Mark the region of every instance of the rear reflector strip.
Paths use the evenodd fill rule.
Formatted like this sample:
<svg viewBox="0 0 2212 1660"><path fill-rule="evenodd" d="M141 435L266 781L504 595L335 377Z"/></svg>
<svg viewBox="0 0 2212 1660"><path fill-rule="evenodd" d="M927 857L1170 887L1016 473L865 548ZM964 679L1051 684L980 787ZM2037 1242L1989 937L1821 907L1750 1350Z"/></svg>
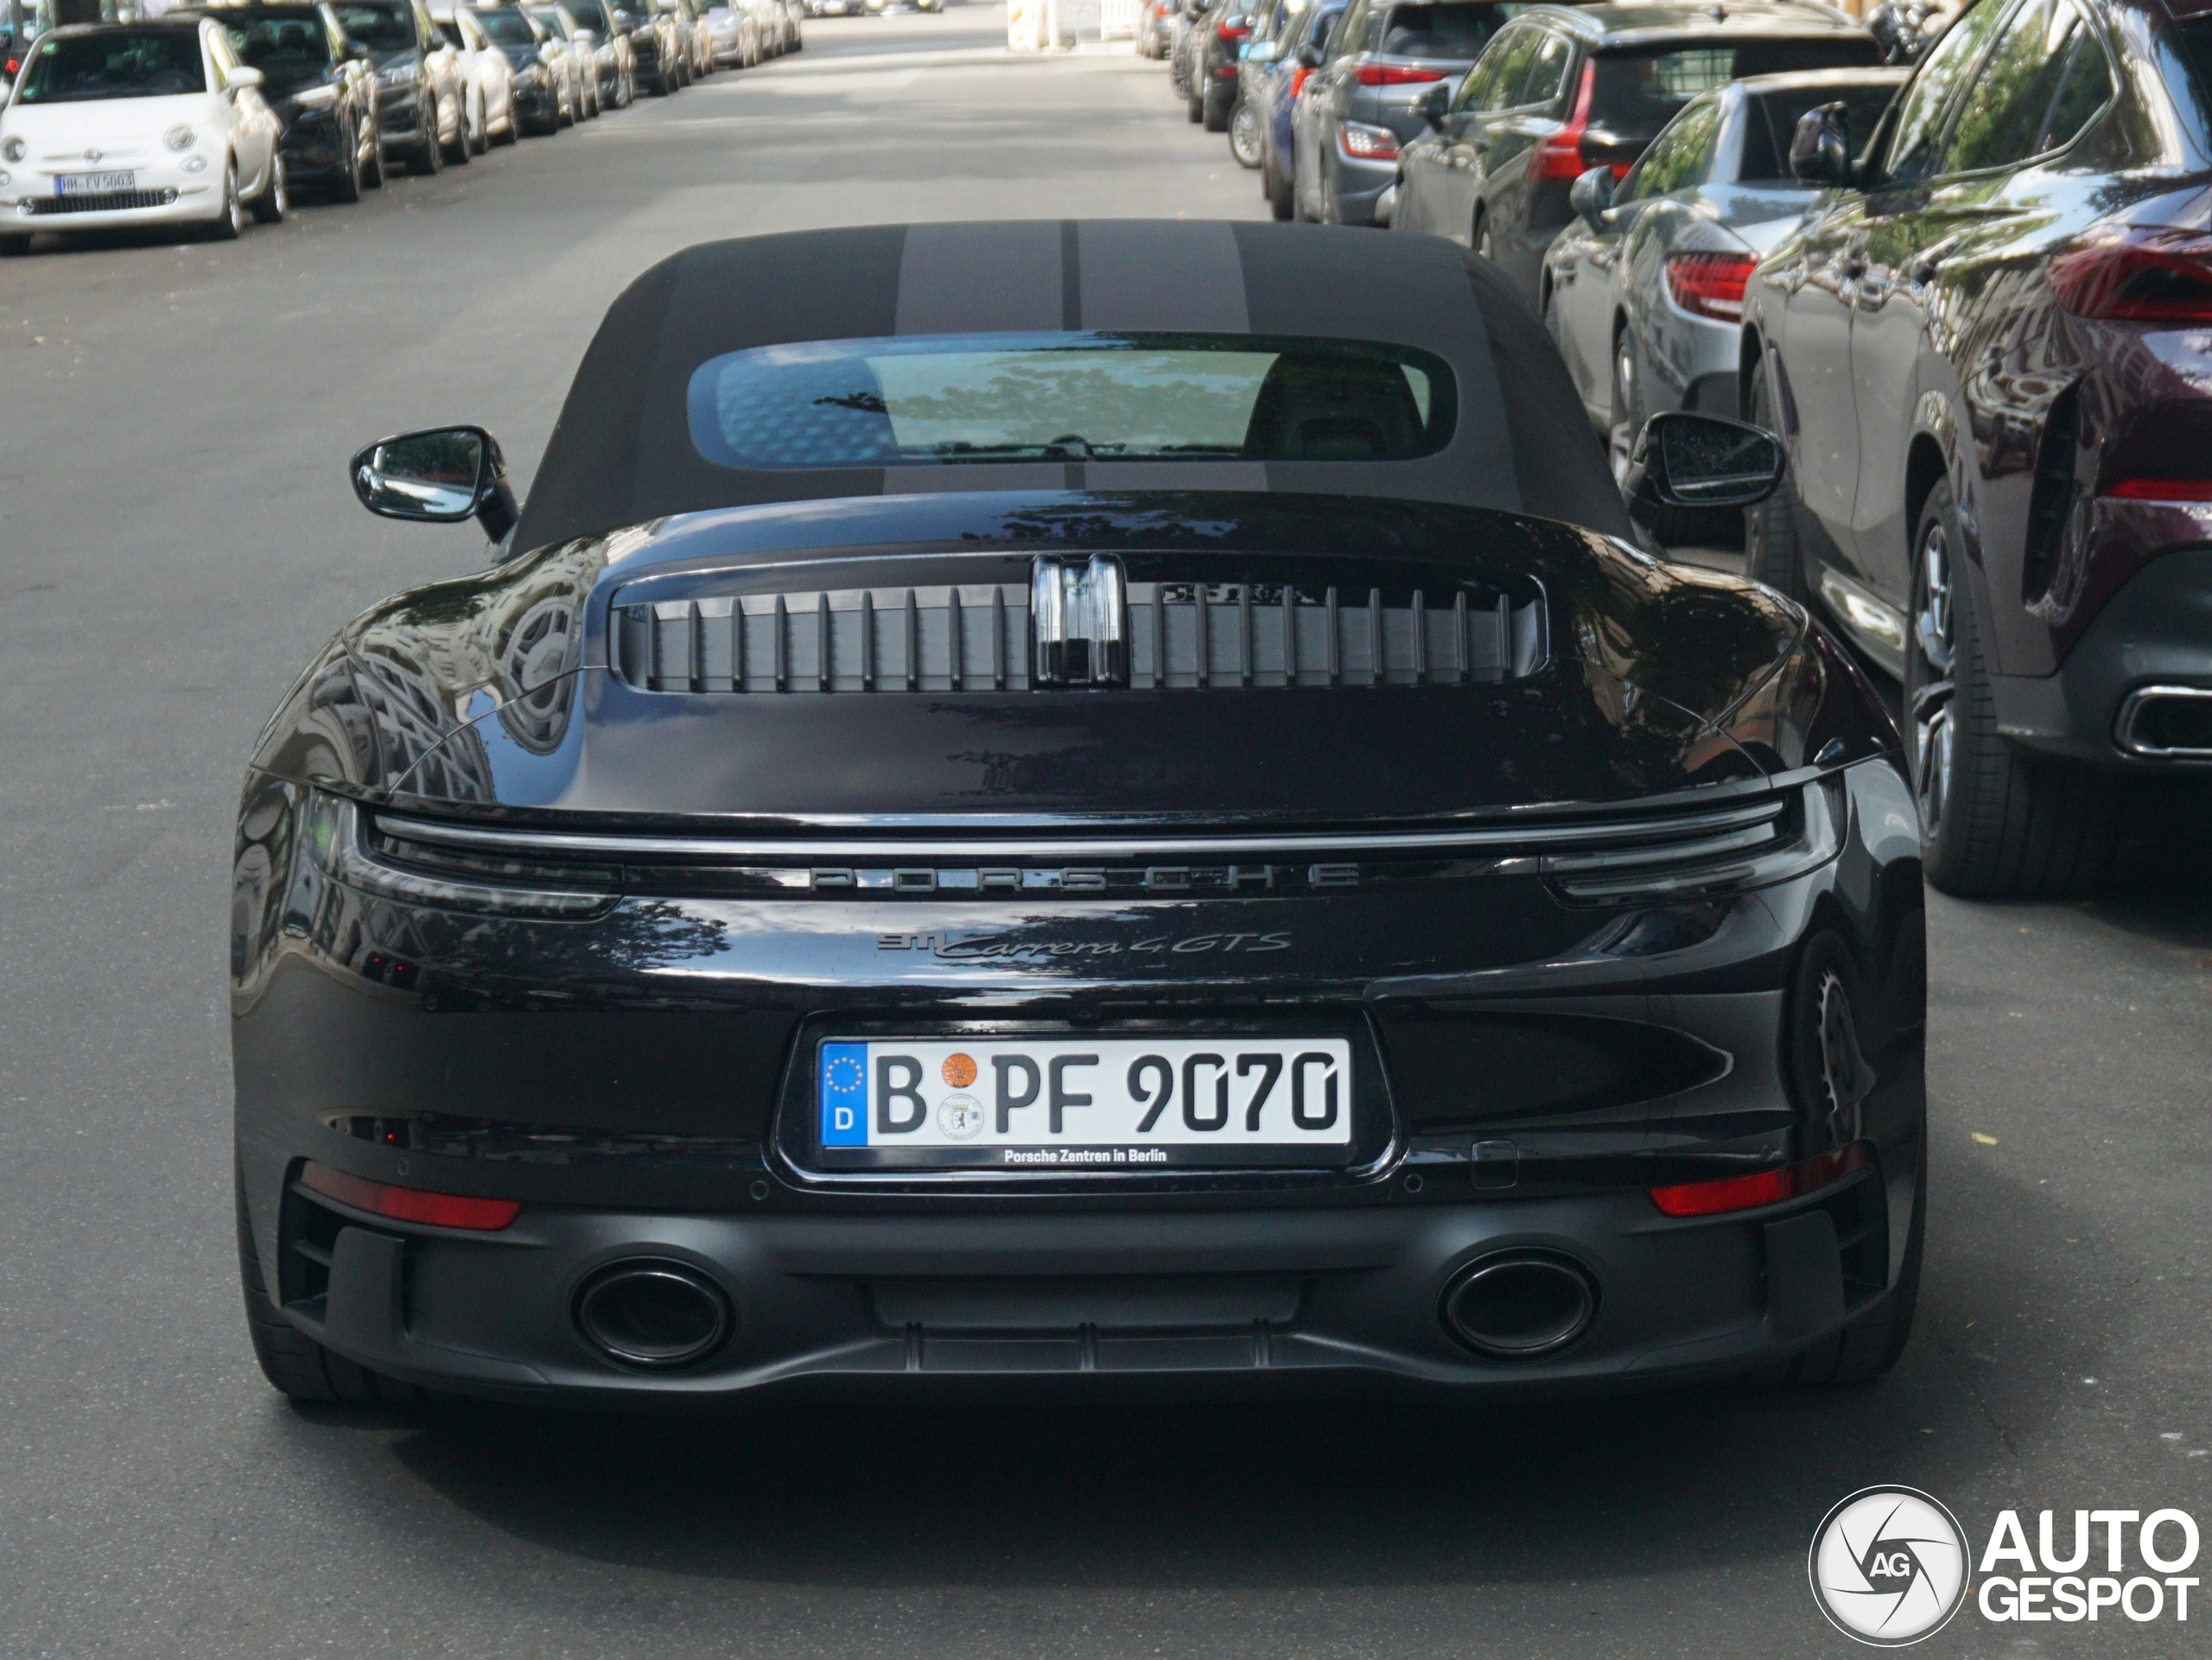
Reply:
<svg viewBox="0 0 2212 1660"><path fill-rule="evenodd" d="M310 1161L303 1167L300 1180L308 1189L355 1210L396 1221L478 1231L496 1231L508 1227L520 1212L520 1201L452 1195L376 1182Z"/></svg>
<svg viewBox="0 0 2212 1660"><path fill-rule="evenodd" d="M2212 502L2212 479L2161 479L2130 478L2112 484L2101 493L2107 497L2125 499L2171 502Z"/></svg>
<svg viewBox="0 0 2212 1660"><path fill-rule="evenodd" d="M1649 1192L1654 1205L1665 1215L1681 1218L1707 1216L1766 1206L1814 1192L1865 1166L1866 1158L1863 1145L1853 1144L1808 1161L1748 1175L1698 1183L1652 1187Z"/></svg>

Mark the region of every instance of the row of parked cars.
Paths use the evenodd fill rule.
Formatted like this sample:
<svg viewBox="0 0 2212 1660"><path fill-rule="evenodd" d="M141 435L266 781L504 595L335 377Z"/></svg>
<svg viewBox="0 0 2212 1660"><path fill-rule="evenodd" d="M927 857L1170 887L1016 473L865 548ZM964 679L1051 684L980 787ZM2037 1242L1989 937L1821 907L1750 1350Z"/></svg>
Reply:
<svg viewBox="0 0 2212 1660"><path fill-rule="evenodd" d="M1680 408L1740 418L1782 436L1790 467L1780 492L1738 521L1691 516L1672 528L1698 542L1736 540L1754 577L1816 607L1897 684L1931 880L1956 894L2057 893L2093 887L2111 868L2137 783L2212 778L2212 0L1976 0L1945 16L1914 6L1873 29L1811 0L1526 6L1475 0L1166 0L1145 11L1138 50L1168 58L1192 120L1224 132L1279 216L1452 239L1540 314L1619 478L1631 475L1648 417Z"/></svg>
<svg viewBox="0 0 2212 1660"><path fill-rule="evenodd" d="M38 233L183 224L222 239L238 236L249 221L281 222L297 188L350 203L398 168L430 175L527 136L550 136L647 94L667 97L721 67L748 67L800 46L799 0L530 0L432 9L422 0L248 0L176 9L158 18L52 29L24 41L0 111L0 255L22 254Z"/></svg>

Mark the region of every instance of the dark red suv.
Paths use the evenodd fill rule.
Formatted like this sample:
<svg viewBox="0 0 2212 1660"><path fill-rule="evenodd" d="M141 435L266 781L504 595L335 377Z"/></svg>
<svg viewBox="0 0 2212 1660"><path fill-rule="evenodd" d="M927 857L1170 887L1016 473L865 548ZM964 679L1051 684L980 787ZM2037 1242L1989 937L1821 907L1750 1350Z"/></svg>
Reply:
<svg viewBox="0 0 2212 1660"><path fill-rule="evenodd" d="M1864 650L1900 676L1930 880L1956 894L2054 893L2093 887L2110 867L2126 776L2212 772L2212 0L1979 0L1930 51L1863 144L1835 112L1808 116L1792 157L1802 175L1834 187L1803 226L1763 262L1747 290L1742 368L1746 413L1784 434L1793 475L1750 526L1753 573L1776 587L1815 597Z"/></svg>

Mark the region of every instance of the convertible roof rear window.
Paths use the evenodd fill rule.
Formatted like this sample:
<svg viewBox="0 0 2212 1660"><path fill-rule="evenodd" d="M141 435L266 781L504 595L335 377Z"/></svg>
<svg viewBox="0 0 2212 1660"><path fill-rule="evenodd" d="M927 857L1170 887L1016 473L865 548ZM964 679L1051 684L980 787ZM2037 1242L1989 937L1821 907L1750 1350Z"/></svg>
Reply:
<svg viewBox="0 0 2212 1660"><path fill-rule="evenodd" d="M751 470L989 461L1118 460L1398 461L1435 454L1451 440L1458 392L1446 364L1428 353L1382 343L1269 336L1070 332L891 337L771 346L717 356L699 366L689 383L689 424L695 448L709 462Z"/></svg>

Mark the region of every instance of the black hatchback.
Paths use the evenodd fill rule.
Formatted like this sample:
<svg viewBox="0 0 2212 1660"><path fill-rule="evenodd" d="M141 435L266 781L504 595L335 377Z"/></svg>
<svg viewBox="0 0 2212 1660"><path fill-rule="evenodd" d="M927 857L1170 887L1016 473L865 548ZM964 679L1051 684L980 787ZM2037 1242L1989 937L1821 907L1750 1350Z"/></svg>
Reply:
<svg viewBox="0 0 2212 1660"><path fill-rule="evenodd" d="M1724 8L1631 3L1530 7L1496 37L1454 95L1431 88L1421 111L1433 130L1402 152L1393 227L1447 235L1494 262L1532 305L1536 301L1544 253L1573 216L1568 196L1574 180L1592 167L1609 164L1619 177L1691 98L1743 77L1789 71L1872 67L1882 60L1872 35L1825 7L1749 3Z"/></svg>
<svg viewBox="0 0 2212 1660"><path fill-rule="evenodd" d="M280 143L289 186L319 188L338 201L357 201L363 188L382 185L384 175L379 148L377 80L369 48L349 38L331 6L319 3L226 5L205 14L220 21L241 60L262 72L264 96L283 124Z"/></svg>

